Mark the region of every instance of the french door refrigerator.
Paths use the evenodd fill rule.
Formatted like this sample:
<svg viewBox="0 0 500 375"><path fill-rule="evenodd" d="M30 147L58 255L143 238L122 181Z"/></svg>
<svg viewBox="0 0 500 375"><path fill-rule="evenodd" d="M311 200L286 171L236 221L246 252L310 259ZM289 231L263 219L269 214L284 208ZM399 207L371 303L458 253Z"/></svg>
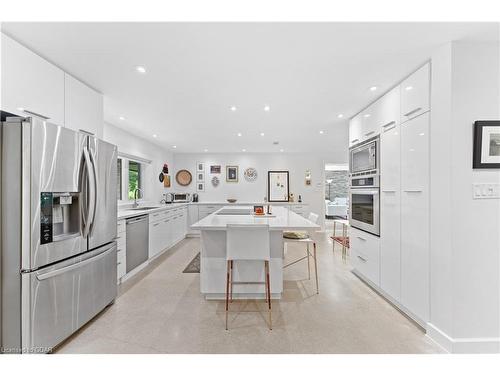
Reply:
<svg viewBox="0 0 500 375"><path fill-rule="evenodd" d="M89 134L78 132L35 118L9 118L2 124L1 183L2 205L1 216L2 312L1 347L3 352L48 352L78 329L114 300L117 292L116 281L117 263L116 259L117 177L116 169L117 147Z"/></svg>

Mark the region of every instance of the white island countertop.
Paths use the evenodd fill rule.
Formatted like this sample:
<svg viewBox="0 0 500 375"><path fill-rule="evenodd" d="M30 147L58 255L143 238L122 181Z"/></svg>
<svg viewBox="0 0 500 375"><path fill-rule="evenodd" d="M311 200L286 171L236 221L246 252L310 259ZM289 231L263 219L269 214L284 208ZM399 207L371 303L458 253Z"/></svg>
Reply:
<svg viewBox="0 0 500 375"><path fill-rule="evenodd" d="M237 214L221 215L217 212L233 206L224 206L219 210L209 215L191 226L191 229L198 230L226 230L228 224L259 225L265 224L269 225L270 229L275 231L294 230L315 230L320 229L320 226L308 220L285 207L275 206L271 205L272 216L257 216L252 214L246 215ZM252 205L247 207L253 209Z"/></svg>

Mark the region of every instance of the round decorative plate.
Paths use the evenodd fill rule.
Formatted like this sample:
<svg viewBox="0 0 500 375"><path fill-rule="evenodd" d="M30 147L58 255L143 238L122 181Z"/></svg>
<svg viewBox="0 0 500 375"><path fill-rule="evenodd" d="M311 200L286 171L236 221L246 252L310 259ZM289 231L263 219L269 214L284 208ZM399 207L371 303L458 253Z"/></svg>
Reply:
<svg viewBox="0 0 500 375"><path fill-rule="evenodd" d="M254 168L246 168L244 172L244 177L246 181L251 182L255 181L257 178L257 170Z"/></svg>
<svg viewBox="0 0 500 375"><path fill-rule="evenodd" d="M191 173L187 170L183 169L184 170L179 170L176 174L176 180L179 185L184 186L188 186L192 181L192 177Z"/></svg>
<svg viewBox="0 0 500 375"><path fill-rule="evenodd" d="M214 176L211 180L213 186L216 187L218 186L220 181L218 177L216 176Z"/></svg>

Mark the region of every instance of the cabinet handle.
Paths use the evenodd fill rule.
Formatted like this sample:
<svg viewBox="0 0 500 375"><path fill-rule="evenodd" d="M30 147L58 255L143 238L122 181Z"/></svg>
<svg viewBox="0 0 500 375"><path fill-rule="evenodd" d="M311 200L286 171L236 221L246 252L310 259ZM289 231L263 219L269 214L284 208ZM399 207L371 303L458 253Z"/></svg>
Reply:
<svg viewBox="0 0 500 375"><path fill-rule="evenodd" d="M364 258L358 255L357 256L358 258L364 262L366 262L368 261Z"/></svg>
<svg viewBox="0 0 500 375"><path fill-rule="evenodd" d="M404 116L409 116L423 109L420 107L419 107L415 109L408 112L409 113L404 114Z"/></svg>
<svg viewBox="0 0 500 375"><path fill-rule="evenodd" d="M375 131L371 131L367 133L365 133L365 136L367 136L371 135L375 133Z"/></svg>
<svg viewBox="0 0 500 375"><path fill-rule="evenodd" d="M384 132L392 129L395 127L396 123L395 121L392 121L388 123L382 126L382 127L384 131Z"/></svg>
<svg viewBox="0 0 500 375"><path fill-rule="evenodd" d="M359 236L357 236L357 238L363 241L366 241L366 239Z"/></svg>
<svg viewBox="0 0 500 375"><path fill-rule="evenodd" d="M121 265L121 262L118 262L117 265Z"/></svg>
<svg viewBox="0 0 500 375"><path fill-rule="evenodd" d="M404 192L409 193L421 193L424 191L420 190L404 190Z"/></svg>
<svg viewBox="0 0 500 375"><path fill-rule="evenodd" d="M167 223L171 220L166 220L163 222Z"/></svg>
<svg viewBox="0 0 500 375"><path fill-rule="evenodd" d="M153 225L155 227L159 225L159 223L157 223Z"/></svg>
<svg viewBox="0 0 500 375"><path fill-rule="evenodd" d="M46 120L50 119L51 118L38 113L24 109L23 112L28 114L35 115L33 116L39 117Z"/></svg>
<svg viewBox="0 0 500 375"><path fill-rule="evenodd" d="M350 142L353 143L360 141L359 140L359 139L355 139Z"/></svg>
<svg viewBox="0 0 500 375"><path fill-rule="evenodd" d="M382 192L387 193L396 193L396 190L382 190Z"/></svg>

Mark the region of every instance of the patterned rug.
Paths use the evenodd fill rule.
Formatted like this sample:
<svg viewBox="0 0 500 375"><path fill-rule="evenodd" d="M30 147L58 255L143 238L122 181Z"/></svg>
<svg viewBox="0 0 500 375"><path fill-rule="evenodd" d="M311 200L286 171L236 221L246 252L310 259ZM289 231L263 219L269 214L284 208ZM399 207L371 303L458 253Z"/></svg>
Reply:
<svg viewBox="0 0 500 375"><path fill-rule="evenodd" d="M197 253L197 254L191 261L184 270L183 273L200 273L200 252Z"/></svg>

